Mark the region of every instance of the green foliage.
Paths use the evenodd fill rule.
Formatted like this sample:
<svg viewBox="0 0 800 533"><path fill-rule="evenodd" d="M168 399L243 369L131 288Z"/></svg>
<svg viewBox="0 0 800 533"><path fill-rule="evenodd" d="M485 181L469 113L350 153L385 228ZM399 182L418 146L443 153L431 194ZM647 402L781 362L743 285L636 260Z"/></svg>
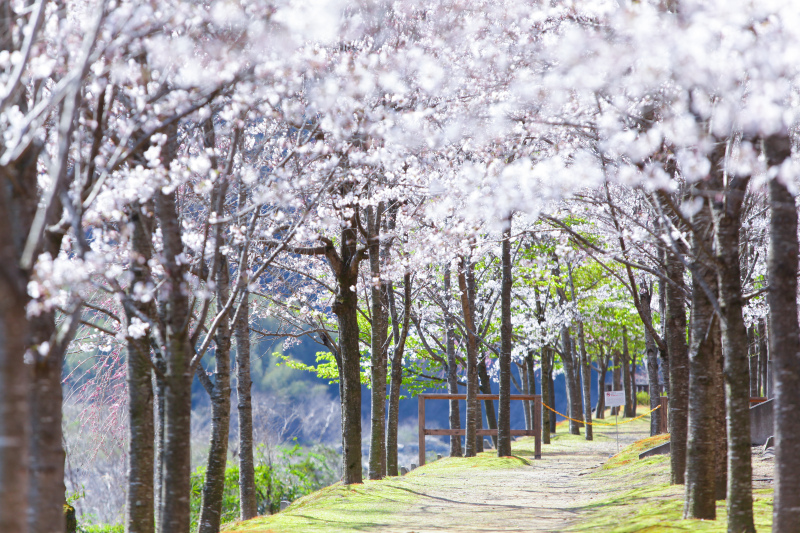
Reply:
<svg viewBox="0 0 800 533"><path fill-rule="evenodd" d="M338 383L339 379L339 371L334 357L331 352L316 352L316 365L307 364L296 360L280 352L275 352L271 355L282 362L277 362L276 366L284 365L289 368L297 370L301 370L315 374L318 378L329 380L329 383Z"/></svg>
<svg viewBox="0 0 800 533"><path fill-rule="evenodd" d="M79 524L77 530L78 533L124 533L125 528L123 524Z"/></svg>
<svg viewBox="0 0 800 533"><path fill-rule="evenodd" d="M650 396L648 392L642 391L636 392L636 397L637 405L648 406L650 405Z"/></svg>
<svg viewBox="0 0 800 533"><path fill-rule="evenodd" d="M335 465L339 458L333 449L318 446L306 451L297 444L291 446L282 446L277 448L274 462L271 453L262 445L256 451L255 479L257 496L257 510L259 515L275 514L280 508L280 502L284 500L291 501L313 492L333 482L336 476ZM239 465L231 463L226 467L221 522L225 523L237 520L240 513L239 486ZM192 530L196 530L199 519L202 500L202 489L205 476L205 467L199 467L191 477L191 496Z"/></svg>
<svg viewBox="0 0 800 533"><path fill-rule="evenodd" d="M86 496L83 487L79 491L67 492L65 495L65 501L64 510L67 523L67 531L74 531L77 533L124 533L124 524L99 524L95 523L96 516L92 515L83 515L78 517L74 507L75 502ZM74 521L75 529L70 529L71 525L70 520Z"/></svg>

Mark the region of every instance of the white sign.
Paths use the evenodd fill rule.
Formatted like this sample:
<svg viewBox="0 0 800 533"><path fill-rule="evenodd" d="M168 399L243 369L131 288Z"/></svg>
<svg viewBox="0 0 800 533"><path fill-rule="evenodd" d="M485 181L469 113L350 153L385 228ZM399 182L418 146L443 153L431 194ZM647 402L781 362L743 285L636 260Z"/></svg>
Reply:
<svg viewBox="0 0 800 533"><path fill-rule="evenodd" d="M625 391L605 391L605 403L606 407L610 407L625 406Z"/></svg>

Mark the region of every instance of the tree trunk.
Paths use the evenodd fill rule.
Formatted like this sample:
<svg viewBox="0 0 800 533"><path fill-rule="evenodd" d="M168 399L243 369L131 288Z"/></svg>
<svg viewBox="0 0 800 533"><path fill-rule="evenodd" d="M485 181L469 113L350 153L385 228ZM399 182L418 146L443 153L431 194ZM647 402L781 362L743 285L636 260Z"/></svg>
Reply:
<svg viewBox="0 0 800 533"><path fill-rule="evenodd" d="M370 275L372 280L370 289L371 299L371 422L369 465L369 479L382 479L386 474L386 398L388 327L388 285L381 281L381 256L380 230L384 207L383 201L376 207L367 207L367 226Z"/></svg>
<svg viewBox="0 0 800 533"><path fill-rule="evenodd" d="M20 260L39 200L37 166L40 147L32 144L12 164L0 167L0 392L0 496L0 531L28 532L26 511L32 503L29 498L30 424L30 368L25 363L25 354L28 347L30 326L25 308L29 300L27 289L30 273L20 267Z"/></svg>
<svg viewBox="0 0 800 533"><path fill-rule="evenodd" d="M480 415L480 409L477 398L478 389L477 352L477 342L475 337L474 308L474 292L467 278L472 276L473 269L472 262L462 256L458 276L462 311L467 332L467 384L465 453L465 457L474 457L476 453L476 428Z"/></svg>
<svg viewBox="0 0 800 533"><path fill-rule="evenodd" d="M755 533L753 514L750 419L749 409L750 385L747 330L743 318L744 300L742 294L740 262L740 252L741 208L750 178L731 177L728 181L726 193L712 202L715 231L715 250L718 266L718 277L721 337L724 362L725 407L727 426L727 495L728 531L732 533ZM720 178L722 170L718 167Z"/></svg>
<svg viewBox="0 0 800 533"><path fill-rule="evenodd" d="M576 361L573 357L573 348L569 328L563 326L561 330L562 362L564 367L565 383L568 405L568 414L571 419L569 422L570 433L574 435L580 435L580 430L581 424L575 420L582 420L581 408L580 387L577 381L579 377Z"/></svg>
<svg viewBox="0 0 800 533"><path fill-rule="evenodd" d="M491 385L491 381L487 371L485 354L480 353L480 361L477 367L480 381L479 389L482 394L492 394ZM493 400L483 400L483 407L486 419L488 429L497 429L497 419ZM498 447L497 437L493 435L492 441L495 448ZM479 437L482 441L484 437Z"/></svg>
<svg viewBox="0 0 800 533"><path fill-rule="evenodd" d="M479 409L478 418L476 424L476 430L484 429L484 411L485 403L478 402ZM486 450L484 450L485 437L476 434L475 447L476 445L476 453L482 453Z"/></svg>
<svg viewBox="0 0 800 533"><path fill-rule="evenodd" d="M153 372L153 379L155 395L154 400L155 418L154 423L155 443L154 504L155 529L157 533L163 533L164 529L161 520L161 512L163 500L164 478L164 459L166 435L165 428L165 407L166 383L163 377L166 373L166 362L162 352L156 352L154 359L154 363L160 374ZM163 305L159 303L159 309Z"/></svg>
<svg viewBox="0 0 800 533"><path fill-rule="evenodd" d="M798 246L797 234L798 218L795 199L784 184L777 178L770 181L770 245L768 259L768 297L770 328L770 350L773 360L775 402L774 415L775 449L775 484L773 514L773 532L778 533L800 532L800 427L796 421L800 412L800 337L797 302ZM775 167L791 156L791 144L788 138L770 137L765 144L767 159L770 166Z"/></svg>
<svg viewBox="0 0 800 533"><path fill-rule="evenodd" d="M668 347L670 364L669 377L669 416L671 484L685 484L687 433L689 366L686 338L686 311L685 307L684 266L679 257L669 251L666 260L666 274L673 283L666 284L666 340Z"/></svg>
<svg viewBox="0 0 800 533"><path fill-rule="evenodd" d="M609 361L608 357L603 353L602 346L599 346L600 351L598 359L598 367L597 388L598 398L595 410L595 418L600 419L604 419L605 403L605 389L606 377Z"/></svg>
<svg viewBox="0 0 800 533"><path fill-rule="evenodd" d="M520 384L522 388L522 394L529 395L530 393L527 365L523 362L522 364L517 363L518 373L520 380ZM533 422L531 418L531 406L529 400L522 400L523 407L523 411L525 426L525 430L533 430Z"/></svg>
<svg viewBox="0 0 800 533"><path fill-rule="evenodd" d="M153 380L150 363L150 344L148 335L135 338L129 334L127 338L127 370L129 431L128 448L128 483L125 525L125 533L155 533L154 471L155 448ZM133 301L133 287L138 283L147 283L150 279L149 261L152 256L152 233L141 210L133 209L130 217L132 233L131 245L132 255L130 266L132 277L128 292L128 303L125 307L127 324L130 328L133 318L140 313L148 317L153 317L152 304L144 304Z"/></svg>
<svg viewBox="0 0 800 533"><path fill-rule="evenodd" d="M27 531L25 510L28 505L28 447L30 430L29 409L29 368L25 365L23 357L26 349L28 324L25 308L27 298L24 285L19 283L18 258L9 254L8 245L13 236L4 226L6 209L0 216L0 296L0 388L3 392L0 396L0 531Z"/></svg>
<svg viewBox="0 0 800 533"><path fill-rule="evenodd" d="M725 500L728 474L727 469L727 459L728 455L727 444L727 430L725 421L726 409L725 390L723 374L724 362L720 324L718 319L714 326L713 333L716 338L715 342L713 379L715 395L714 404L715 413L714 417L716 450L715 455L715 493L717 501Z"/></svg>
<svg viewBox="0 0 800 533"><path fill-rule="evenodd" d="M211 431L210 444L202 496L200 517L198 527L198 533L218 533L220 528L228 448L230 417L230 367L231 333L230 321L227 315L221 319L215 335L215 353L216 367L213 385L208 392L211 400ZM217 250L217 273L216 277L217 295L217 302L223 303L228 301L230 294L229 264L225 257ZM218 233L216 242L220 243L220 237ZM216 212L221 213L222 208Z"/></svg>
<svg viewBox="0 0 800 533"><path fill-rule="evenodd" d="M337 296L332 311L337 315L342 372L340 378L342 385L342 401L343 479L344 484L362 483L361 424L361 381L357 292L350 290L358 285L358 263L356 246L357 236L354 222L350 221L341 231L341 266L337 273Z"/></svg>
<svg viewBox="0 0 800 533"><path fill-rule="evenodd" d="M750 396L754 397L758 396L758 361L756 345L755 324L751 324L747 330L748 354L748 360L750 383L749 381L750 392Z"/></svg>
<svg viewBox="0 0 800 533"><path fill-rule="evenodd" d="M511 250L511 216L509 216L507 225L503 230L502 253L501 314L501 346L499 362L499 395L497 453L499 457L511 456L510 414L511 376L511 358L513 329L511 315L511 295L513 282L512 275Z"/></svg>
<svg viewBox="0 0 800 533"><path fill-rule="evenodd" d="M249 294L246 289L247 279L243 278L241 290L242 295L239 310L234 322L234 334L236 345L236 363L238 430L238 447L240 514L241 521L253 518L257 515L257 496L255 484L253 430L252 405L251 389L252 385L250 356L251 352L249 324Z"/></svg>
<svg viewBox="0 0 800 533"><path fill-rule="evenodd" d="M580 358L582 370L583 403L584 409L584 419L587 423L585 427L585 436L586 440L593 440L592 424L591 387L591 362L590 357L586 352L583 322L579 320L578 325L578 336L580 352Z"/></svg>
<svg viewBox="0 0 800 533"><path fill-rule="evenodd" d="M670 394L669 388L670 386L669 378L670 372L670 365L669 352L666 341L667 331L666 287L667 284L663 278L659 280L659 308L661 331L661 336L664 345L663 348L659 348L659 355L658 359L661 366L661 375L665 384L665 392L668 398ZM662 265L666 265L666 255L663 250L659 252L659 259ZM668 412L664 411L660 416L667 417L667 426L668 424Z"/></svg>
<svg viewBox="0 0 800 533"><path fill-rule="evenodd" d="M632 404L636 404L635 369L633 372L630 360L633 355L629 352L628 345L627 328L623 326L623 351L621 357L623 389L625 393L625 404L622 416L629 417L635 416L633 412Z"/></svg>
<svg viewBox="0 0 800 533"><path fill-rule="evenodd" d="M402 362L411 313L412 293L412 286L411 275L407 272L404 276L404 304L403 327L401 334L393 293L390 285L389 296L390 308L392 312L392 319L394 332L395 344L391 362L391 375L387 440L387 473L391 476L398 476L398 451L397 440L399 417L399 410L400 390L402 383Z"/></svg>
<svg viewBox="0 0 800 533"><path fill-rule="evenodd" d="M555 391L554 369L555 357L555 352L550 349L550 369L548 377L549 383L549 400L550 404L554 409L556 404ZM557 423L557 414L553 411L549 411L550 421L551 433L556 433Z"/></svg>
<svg viewBox="0 0 800 533"><path fill-rule="evenodd" d="M455 329L451 315L446 313L445 318L447 361L447 372L448 394L458 394L458 363L456 358L455 345ZM460 412L458 400L449 400L449 423L450 429L460 429ZM451 303L451 278L450 267L449 263L444 266L444 288L446 301L449 309ZM463 455L460 436L456 435L450 437L450 457L460 457Z"/></svg>
<svg viewBox="0 0 800 533"><path fill-rule="evenodd" d="M552 364L550 354L550 348L546 346L541 349L541 377L542 399L543 403L549 403L552 408L555 408L551 398L551 388L552 386L550 378L552 374ZM544 444L550 444L550 435L555 426L551 422L550 409L542 408L542 439Z"/></svg>
<svg viewBox="0 0 800 533"><path fill-rule="evenodd" d="M526 375L528 382L528 393L532 395L536 394L535 374L533 353L529 352L525 359ZM534 419L534 401L528 401L529 415L529 419L531 423L530 429L533 429Z"/></svg>
<svg viewBox="0 0 800 533"><path fill-rule="evenodd" d="M647 363L649 387L650 407L651 411L659 405L660 387L658 373L658 355L655 340L647 327L645 328L646 359ZM652 324L651 303L651 293L643 284L641 288L640 297L643 319ZM662 414L659 409L651 413L651 417L650 432L652 437L658 434L661 426L660 421Z"/></svg>
<svg viewBox="0 0 800 533"><path fill-rule="evenodd" d="M631 353L628 362L629 369L628 373L630 384L631 397L629 401L629 412L627 416L636 418L638 405L636 399L637 390L636 379L637 374L636 355Z"/></svg>
<svg viewBox="0 0 800 533"><path fill-rule="evenodd" d="M692 300L691 342L689 350L689 381L687 453L686 458L686 491L684 518L716 519L715 487L716 419L714 377L714 358L716 338L713 332L716 319L713 306L705 289L711 291L712 295L716 293L716 277L714 271L700 258L703 250L711 248L711 216L709 207L705 204L691 219L695 229L693 233Z"/></svg>
<svg viewBox="0 0 800 533"><path fill-rule="evenodd" d="M64 530L65 525L64 510L65 498L64 470L65 458L62 431L63 412L62 371L65 352L77 326L71 322L78 317L70 317L62 324L60 332L56 324L55 312L49 311L30 318L31 337L29 342L32 349L48 345L46 353L34 357L30 395L31 434L30 439L30 489L28 513L29 533L47 533ZM47 235L45 239L45 251L53 257L58 255L62 240L62 234ZM49 224L56 224L58 220L51 220Z"/></svg>
<svg viewBox="0 0 800 533"><path fill-rule="evenodd" d="M767 397L766 387L768 352L768 340L766 332L766 321L764 318L760 318L758 322L758 396Z"/></svg>
<svg viewBox="0 0 800 533"><path fill-rule="evenodd" d="M164 409L163 487L160 512L160 524L165 532L184 532L190 529L190 491L191 457L187 436L191 434L191 387L192 375L190 368L192 353L187 325L190 319L188 296L190 291L185 279L186 265L179 263L177 258L184 252L181 236L181 227L176 208L176 193L164 194L163 192L156 195L156 211L162 230L164 251L162 262L166 274L162 290L166 295L163 308L166 313L162 320L166 326L166 360Z"/></svg>
<svg viewBox="0 0 800 533"><path fill-rule="evenodd" d="M623 362L619 350L615 349L613 356L613 363L614 367L612 373L612 390L617 391L625 390L627 395L627 388L623 388L623 373L624 367L627 367L627 363ZM616 416L619 412L619 407L612 407L610 414ZM627 403L627 396L626 401Z"/></svg>

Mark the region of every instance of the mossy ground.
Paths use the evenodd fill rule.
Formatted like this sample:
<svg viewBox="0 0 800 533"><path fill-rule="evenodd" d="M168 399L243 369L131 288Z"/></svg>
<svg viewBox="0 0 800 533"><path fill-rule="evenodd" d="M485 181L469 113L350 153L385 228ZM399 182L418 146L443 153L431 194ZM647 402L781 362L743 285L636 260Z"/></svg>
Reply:
<svg viewBox="0 0 800 533"><path fill-rule="evenodd" d="M393 525L396 518L422 496L420 491L445 483L449 477L462 475L468 472L493 471L519 468L530 464L528 460L518 456L499 458L489 451L473 458L445 458L416 469L405 476L390 478L378 481L366 481L362 484L347 486L336 484L299 499L282 512L275 515L256 518L250 521L228 524L225 531L246 531L252 533L295 531L310 531L317 532L350 530L357 531L380 529Z"/></svg>
<svg viewBox="0 0 800 533"><path fill-rule="evenodd" d="M649 429L649 417L619 427L622 450L609 459L609 451L616 451L616 430L597 426L593 443L585 441L583 436L568 435L564 426L559 426L549 445L544 445L542 462L532 460L534 443L532 438L517 439L513 444L514 458L497 458L491 451L472 458L448 458L433 462L404 476L350 486L334 485L300 499L279 514L227 525L225 530L255 533L301 531L319 532L338 531L520 531L598 531L615 533L692 531L723 532L726 527L724 502L719 502L716 521L683 520L683 487L669 486L669 457L659 456L638 460L639 453L668 439L667 435L633 441ZM755 490L756 528L767 532L771 526L772 490ZM476 487L493 487L496 494L478 498L464 496L475 491Z"/></svg>
<svg viewBox="0 0 800 533"><path fill-rule="evenodd" d="M725 532L727 528L725 501L717 502L717 520L695 520L683 519L684 495L685 486L669 485L669 455L651 457L639 460L638 455L643 451L667 441L669 435L660 435L638 441L629 446L613 457L598 470L587 476L608 489L611 494L606 498L579 509L579 518L566 530L571 532L598 531L613 533L656 532ZM772 522L773 489L754 490L754 518L757 531L770 531Z"/></svg>

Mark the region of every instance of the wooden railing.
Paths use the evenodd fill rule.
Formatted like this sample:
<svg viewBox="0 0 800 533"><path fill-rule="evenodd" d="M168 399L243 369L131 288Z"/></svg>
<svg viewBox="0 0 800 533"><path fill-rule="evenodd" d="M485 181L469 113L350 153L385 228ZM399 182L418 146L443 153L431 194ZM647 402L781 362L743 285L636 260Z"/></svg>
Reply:
<svg viewBox="0 0 800 533"><path fill-rule="evenodd" d="M466 429L425 429L425 400L466 400L466 394L426 393L418 395L419 409L419 466L425 465L425 435L466 436ZM533 430L510 430L510 436L535 436L535 442L534 454L536 459L541 459L541 395L534 395L512 394L509 399L513 400L534 401L533 418ZM494 436L498 434L498 429L480 429L476 431L477 436ZM478 401L487 400L499 400L499 394L476 394Z"/></svg>
<svg viewBox="0 0 800 533"><path fill-rule="evenodd" d="M662 395L660 398L661 412L659 433L669 433L668 416L669 411L668 398ZM751 407L759 404L769 399L765 397L750 397L749 401Z"/></svg>

